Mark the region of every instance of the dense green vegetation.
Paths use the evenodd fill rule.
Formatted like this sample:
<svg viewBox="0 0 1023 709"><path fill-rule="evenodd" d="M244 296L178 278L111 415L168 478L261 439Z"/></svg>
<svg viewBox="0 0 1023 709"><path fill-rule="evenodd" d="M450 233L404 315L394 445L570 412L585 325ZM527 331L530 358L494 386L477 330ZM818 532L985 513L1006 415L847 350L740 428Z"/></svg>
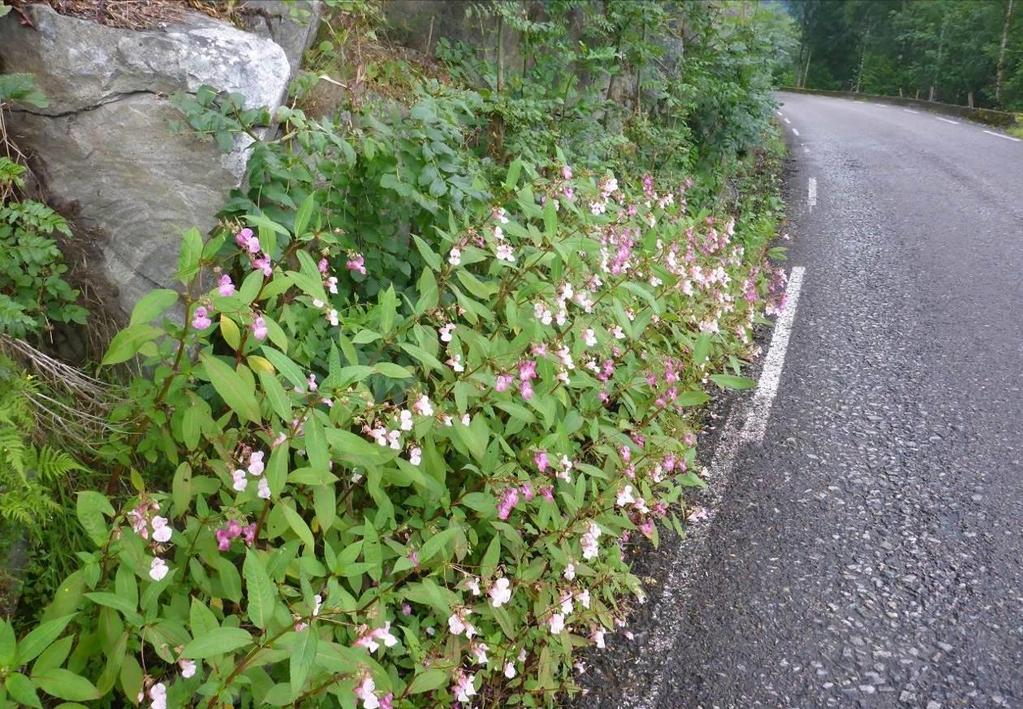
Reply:
<svg viewBox="0 0 1023 709"><path fill-rule="evenodd" d="M27 595L13 623L0 623L0 698L38 707L48 697L113 706L390 706L548 705L573 686L572 667L579 650L603 644L644 591L628 565L638 543L685 529L687 488L702 485L695 447L700 407L717 388L748 388L742 366L757 354L753 328L780 305L785 274L768 260L779 214L777 141L770 123L772 82L793 48L791 22L774 7L746 2L503 2L466 6L486 36L481 46L438 40L433 57L411 56L390 44L377 4L335 0L291 105L272 116L208 87L177 100L185 123L222 146L273 119L281 135L255 143L246 176L212 233L185 232L173 289L156 289L140 301L98 365L99 382L61 372L70 411L88 408L93 425L75 460L39 465L61 433L26 407L42 357L0 362L21 391L0 402L0 434L13 425L26 437L17 464L41 469L35 478L0 477L0 485L33 484L76 529L43 525L34 553L73 553L77 568L49 585L53 600ZM105 473L72 502L52 489L75 465Z"/></svg>
<svg viewBox="0 0 1023 709"><path fill-rule="evenodd" d="M792 85L809 88L858 91L887 95L900 95L951 103L1023 111L1023 4L1018 0L785 0L800 28L800 42L789 78Z"/></svg>

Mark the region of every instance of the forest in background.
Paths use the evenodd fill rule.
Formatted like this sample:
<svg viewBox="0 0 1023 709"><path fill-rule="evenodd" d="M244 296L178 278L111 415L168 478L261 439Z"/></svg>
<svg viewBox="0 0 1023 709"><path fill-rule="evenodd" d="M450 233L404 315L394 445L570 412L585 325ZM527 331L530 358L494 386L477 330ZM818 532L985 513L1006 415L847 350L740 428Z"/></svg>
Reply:
<svg viewBox="0 0 1023 709"><path fill-rule="evenodd" d="M787 84L799 87L904 96L956 104L1016 111L1023 110L1023 22L1019 0L788 0L784 3L799 27L799 44Z"/></svg>

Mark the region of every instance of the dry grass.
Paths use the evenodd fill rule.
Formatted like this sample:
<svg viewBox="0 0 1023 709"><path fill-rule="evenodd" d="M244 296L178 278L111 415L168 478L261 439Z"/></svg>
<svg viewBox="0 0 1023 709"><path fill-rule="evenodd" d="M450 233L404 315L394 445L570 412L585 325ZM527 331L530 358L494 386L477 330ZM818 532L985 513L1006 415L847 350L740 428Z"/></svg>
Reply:
<svg viewBox="0 0 1023 709"><path fill-rule="evenodd" d="M90 20L107 26L139 30L151 28L161 24L179 21L189 11L197 11L216 18L229 18L235 7L235 1L218 2L217 0L30 0L49 5L58 13Z"/></svg>

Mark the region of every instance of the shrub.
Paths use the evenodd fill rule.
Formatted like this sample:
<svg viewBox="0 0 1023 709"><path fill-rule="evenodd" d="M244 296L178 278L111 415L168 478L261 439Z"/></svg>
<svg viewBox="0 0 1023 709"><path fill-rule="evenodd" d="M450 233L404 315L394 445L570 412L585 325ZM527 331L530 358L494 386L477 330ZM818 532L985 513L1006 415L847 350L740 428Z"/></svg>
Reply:
<svg viewBox="0 0 1023 709"><path fill-rule="evenodd" d="M624 559L631 537L658 540L658 524L681 530L685 488L702 484L695 465L693 409L708 399L707 386L748 387L738 371L759 313L778 296L781 280L763 260L768 233L686 210L685 185L656 192L652 179L622 188L611 175L575 176L565 164L538 171L516 160L491 205L468 211L430 239L412 239L423 267L411 292L382 287L373 303L333 293L337 270L369 263L343 249L323 221L314 192L283 223L257 212L206 242L192 229L184 237L178 274L185 293L157 289L142 300L104 358L110 366L140 355L149 374L132 382L133 404L120 414L145 418L135 434L110 444L124 462L133 454L148 462L146 476L130 473L136 496L118 509L98 492L80 493L77 513L95 548L81 552L82 566L63 583L37 629L18 641L0 625L0 670L12 699L37 706L36 690L76 703L118 694L123 702L169 705L435 706L481 698L494 705L545 705L570 681L573 653L602 640L642 589Z"/></svg>

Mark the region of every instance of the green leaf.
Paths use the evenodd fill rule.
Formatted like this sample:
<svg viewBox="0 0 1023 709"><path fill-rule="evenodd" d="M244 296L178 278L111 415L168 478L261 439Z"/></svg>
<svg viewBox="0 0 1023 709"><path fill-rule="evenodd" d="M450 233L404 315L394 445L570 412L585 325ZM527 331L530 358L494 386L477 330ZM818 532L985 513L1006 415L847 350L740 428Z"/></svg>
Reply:
<svg viewBox="0 0 1023 709"><path fill-rule="evenodd" d="M73 613L41 624L33 630L20 641L17 648L17 659L14 666L21 666L33 660L47 648L53 641L57 639L76 614Z"/></svg>
<svg viewBox="0 0 1023 709"><path fill-rule="evenodd" d="M212 564L217 571L218 575L225 597L235 603L239 603L242 597L241 577L234 563L224 557L218 556Z"/></svg>
<svg viewBox="0 0 1023 709"><path fill-rule="evenodd" d="M292 416L291 401L277 377L275 375L265 372L258 372L257 376L260 382L261 387L273 411L281 420L286 422L290 421Z"/></svg>
<svg viewBox="0 0 1023 709"><path fill-rule="evenodd" d="M432 668L424 671L414 677L407 690L409 694L415 694L427 692L435 690L443 686L447 683L449 675L449 671L439 668Z"/></svg>
<svg viewBox="0 0 1023 709"><path fill-rule="evenodd" d="M154 289L141 298L133 309L129 324L148 323L175 304L178 297L178 292L168 289Z"/></svg>
<svg viewBox="0 0 1023 709"><path fill-rule="evenodd" d="M135 605L128 600L116 594L104 592L94 592L90 593L86 593L84 597L88 598L99 605L109 607L120 612L127 617L130 615L137 615Z"/></svg>
<svg viewBox="0 0 1023 709"><path fill-rule="evenodd" d="M674 403L681 406L699 406L704 404L710 400L710 396L705 392L697 390L693 390L683 392L677 397Z"/></svg>
<svg viewBox="0 0 1023 709"><path fill-rule="evenodd" d="M297 641L291 649L289 666L291 694L293 700L298 697L316 660L318 637L314 628L310 627L298 633Z"/></svg>
<svg viewBox="0 0 1023 709"><path fill-rule="evenodd" d="M722 374L715 374L710 376L711 380L723 388L737 390L742 390L751 388L756 386L756 381L750 378L732 375Z"/></svg>
<svg viewBox="0 0 1023 709"><path fill-rule="evenodd" d="M139 322L120 331L113 337L101 362L101 366L108 366L124 362L134 357L144 344L151 341L164 334L163 330L143 322Z"/></svg>
<svg viewBox="0 0 1023 709"><path fill-rule="evenodd" d="M426 539L418 553L420 562L425 563L444 548L450 542L451 542L460 531L460 527L453 525L433 535Z"/></svg>
<svg viewBox="0 0 1023 709"><path fill-rule="evenodd" d="M78 493L76 504L76 510L78 521L89 536L90 540L99 548L106 543L109 533L106 516L112 516L116 513L107 498L101 493L94 491L83 491Z"/></svg>
<svg viewBox="0 0 1023 709"><path fill-rule="evenodd" d="M19 705L35 707L38 709L42 709L42 705L37 695L35 685L29 678L22 674L18 673L13 673L6 678L4 686L9 694Z"/></svg>
<svg viewBox="0 0 1023 709"><path fill-rule="evenodd" d="M225 341L232 349L237 350L241 342L241 333L239 327L233 320L226 315L222 313L219 319L219 327L221 334Z"/></svg>
<svg viewBox="0 0 1023 709"><path fill-rule="evenodd" d="M210 381L214 388L224 401L237 415L242 422L251 421L260 422L260 410L254 392L236 371L219 359L203 352L200 357Z"/></svg>
<svg viewBox="0 0 1023 709"><path fill-rule="evenodd" d="M315 548L315 542L311 531L308 525L298 512L288 504L281 504L280 507L291 529L296 533L301 541L306 545L307 549L312 550Z"/></svg>
<svg viewBox="0 0 1023 709"><path fill-rule="evenodd" d="M189 617L189 624L191 633L193 637L200 637L221 627L214 613L209 609L205 603L194 597L191 601Z"/></svg>
<svg viewBox="0 0 1023 709"><path fill-rule="evenodd" d="M443 373L447 369L438 359L421 348L415 345L408 343L403 343L400 348L427 367Z"/></svg>
<svg viewBox="0 0 1023 709"><path fill-rule="evenodd" d="M373 367L374 371L387 377L394 379L405 379L413 377L413 374L403 367L389 362L380 362Z"/></svg>
<svg viewBox="0 0 1023 709"><path fill-rule="evenodd" d="M249 633L241 628L223 627L211 631L200 637L196 637L185 645L181 655L193 659L202 659L228 653L251 644L252 639Z"/></svg>
<svg viewBox="0 0 1023 709"><path fill-rule="evenodd" d="M501 547L500 536L495 534L487 548L482 561L480 572L482 576L487 577L494 573L500 558Z"/></svg>
<svg viewBox="0 0 1023 709"><path fill-rule="evenodd" d="M699 364L705 361L709 355L712 342L710 335L707 333L703 333L698 338L693 350L693 360L695 364Z"/></svg>
<svg viewBox="0 0 1023 709"><path fill-rule="evenodd" d="M315 197L315 193L310 193L303 201L296 213L294 224L294 230L295 236L300 236L304 234L309 224L316 205Z"/></svg>
<svg viewBox="0 0 1023 709"><path fill-rule="evenodd" d="M428 268L424 268L418 282L417 288L419 293L419 298L415 306L415 313L420 315L436 307L439 301L439 292L437 282L432 269Z"/></svg>
<svg viewBox="0 0 1023 709"><path fill-rule="evenodd" d="M98 699L100 695L95 686L88 680L70 671L60 668L56 668L39 673L32 678L36 685L46 693L58 698L70 701L88 701Z"/></svg>
<svg viewBox="0 0 1023 709"><path fill-rule="evenodd" d="M198 272L204 244L200 232L194 227L185 231L182 236L182 244L178 264L177 278L181 283L186 285L195 277Z"/></svg>
<svg viewBox="0 0 1023 709"><path fill-rule="evenodd" d="M243 217L251 226L260 227L284 236L289 236L289 232L286 228L262 214L248 214Z"/></svg>
<svg viewBox="0 0 1023 709"><path fill-rule="evenodd" d="M191 466L187 463L182 462L176 469L172 482L172 499L174 516L179 517L183 515L187 512L192 495L192 473Z"/></svg>
<svg viewBox="0 0 1023 709"><path fill-rule="evenodd" d="M519 176L523 167L523 163L521 159L517 158L511 164L508 169L507 175L503 187L504 191L509 192L513 192L518 182Z"/></svg>
<svg viewBox="0 0 1023 709"><path fill-rule="evenodd" d="M251 549L247 549L243 567L243 571L246 587L247 611L249 618L255 626L261 629L266 629L273 615L276 603L277 591L268 574L262 559Z"/></svg>
<svg viewBox="0 0 1023 709"><path fill-rule="evenodd" d="M422 239L418 236L414 235L412 237L424 261L429 267L435 271L441 270L441 260L439 255L435 253L429 245Z"/></svg>
<svg viewBox="0 0 1023 709"><path fill-rule="evenodd" d="M0 620L0 668L7 668L12 667L16 656L16 637L12 626L5 620Z"/></svg>
<svg viewBox="0 0 1023 709"><path fill-rule="evenodd" d="M290 381L293 386L305 388L307 384L306 377L301 368L284 353L267 345L263 345L261 349L263 353L266 357L283 376Z"/></svg>

